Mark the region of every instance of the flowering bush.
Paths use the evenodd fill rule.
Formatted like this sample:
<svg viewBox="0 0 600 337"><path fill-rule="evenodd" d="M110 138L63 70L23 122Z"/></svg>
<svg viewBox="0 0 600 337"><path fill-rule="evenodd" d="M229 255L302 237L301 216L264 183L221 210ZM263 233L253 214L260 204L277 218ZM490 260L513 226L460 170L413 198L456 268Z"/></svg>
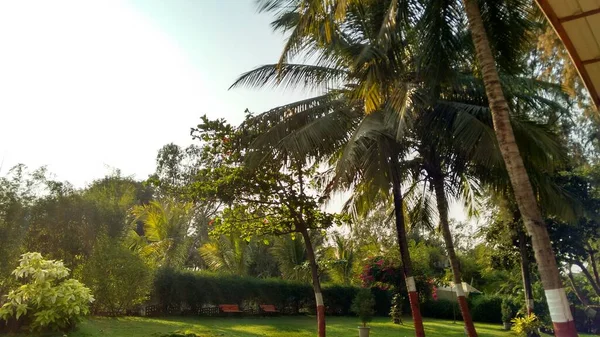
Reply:
<svg viewBox="0 0 600 337"><path fill-rule="evenodd" d="M376 287L383 290L396 289L397 292L405 294L406 288L403 273L401 266L396 265L390 261L386 261L383 257L374 257L368 259L360 275L363 287ZM434 281L426 276L419 275L415 277L416 285L422 300L426 299L431 294L437 298L437 289Z"/></svg>
<svg viewBox="0 0 600 337"><path fill-rule="evenodd" d="M386 262L383 257L377 257L369 259L362 272L360 275L363 287L378 287L381 289L386 290L396 286L402 282L402 272L400 268L391 264L390 262Z"/></svg>
<svg viewBox="0 0 600 337"><path fill-rule="evenodd" d="M16 290L11 290L7 296L7 301L0 309L0 319L7 320L13 318L29 323L32 330L50 329L55 330L64 330L70 328L83 316L89 313L89 306L94 300L89 289L75 279L66 279L69 274L69 269L65 267L61 261L45 260L40 253L27 253L22 255L19 266L11 273L21 284Z"/></svg>

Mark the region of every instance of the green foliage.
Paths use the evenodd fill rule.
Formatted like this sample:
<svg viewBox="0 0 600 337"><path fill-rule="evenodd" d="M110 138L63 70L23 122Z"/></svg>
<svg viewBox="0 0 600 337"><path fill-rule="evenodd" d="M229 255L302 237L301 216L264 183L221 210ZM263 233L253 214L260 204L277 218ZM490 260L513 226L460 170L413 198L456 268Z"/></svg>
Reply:
<svg viewBox="0 0 600 337"><path fill-rule="evenodd" d="M29 323L32 330L41 330L45 329L62 330L72 328L81 317L89 313L89 306L94 300L90 290L77 280L67 278L69 271L60 261L46 260L38 253L27 253L22 255L19 266L12 273L22 285L15 289L10 291L7 297L7 301L0 309L0 318L6 320L13 318Z"/></svg>
<svg viewBox="0 0 600 337"><path fill-rule="evenodd" d="M471 300L471 313L473 320L478 322L501 323L503 317L501 307L502 309L503 298L499 296L489 295L476 295Z"/></svg>
<svg viewBox="0 0 600 337"><path fill-rule="evenodd" d="M366 327L367 323L371 322L375 312L374 305L375 307L375 300L372 293L370 288L361 288L358 292L352 303L351 310L353 312L358 316L365 327Z"/></svg>
<svg viewBox="0 0 600 337"><path fill-rule="evenodd" d="M95 300L93 308L96 313L112 315L123 315L128 310L134 309L136 305L141 304L147 297L151 290L152 272L141 257L125 247L122 243L115 239L102 238L97 243L93 253L90 257L78 271L81 279L92 290Z"/></svg>
<svg viewBox="0 0 600 337"><path fill-rule="evenodd" d="M139 205L132 208L131 213L134 218L131 224L131 229L127 232L126 244L145 258L147 262L154 266L181 267L188 256L190 240L188 234L191 224L192 216L190 203L183 203L170 199L155 200L145 205ZM137 228L142 223L143 229Z"/></svg>
<svg viewBox="0 0 600 337"><path fill-rule="evenodd" d="M508 300L506 298L502 300L501 307L501 316L502 322L507 323L505 322L510 322L513 316L513 312Z"/></svg>
<svg viewBox="0 0 600 337"><path fill-rule="evenodd" d="M511 320L513 324L511 330L515 332L518 336L523 337L528 337L539 336L538 331L542 325L535 314L533 314L523 317L517 317Z"/></svg>
<svg viewBox="0 0 600 337"><path fill-rule="evenodd" d="M457 307L457 304L448 300L440 299L438 300L427 300L421 304L421 311L423 316L428 317L442 319L452 319L461 317L460 312ZM472 313L472 307L471 310Z"/></svg>

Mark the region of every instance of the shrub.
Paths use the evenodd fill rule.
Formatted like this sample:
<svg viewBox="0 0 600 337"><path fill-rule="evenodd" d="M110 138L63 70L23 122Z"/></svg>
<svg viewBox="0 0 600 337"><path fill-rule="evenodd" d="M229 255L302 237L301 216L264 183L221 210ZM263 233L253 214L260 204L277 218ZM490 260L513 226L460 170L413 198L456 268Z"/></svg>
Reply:
<svg viewBox="0 0 600 337"><path fill-rule="evenodd" d="M116 240L103 238L97 243L94 251L88 260L78 272L83 282L90 287L96 300L93 308L96 313L107 314L112 316L125 314L127 310L131 310L146 300L151 288L152 273L141 257L135 254Z"/></svg>
<svg viewBox="0 0 600 337"><path fill-rule="evenodd" d="M518 336L525 337L530 337L539 336L538 331L542 324L535 314L533 314L523 317L518 317L511 320L513 324L511 330L515 332Z"/></svg>
<svg viewBox="0 0 600 337"><path fill-rule="evenodd" d="M0 317L4 320L15 319L30 325L30 329L35 330L49 329L54 330L66 330L73 327L76 322L83 316L89 313L89 306L94 300L89 289L75 279L66 279L69 274L69 269L64 266L61 261L45 260L40 253L26 253L21 256L20 264L12 273L21 284L18 288L10 291L7 297L7 301L0 309Z"/></svg>
<svg viewBox="0 0 600 337"><path fill-rule="evenodd" d="M375 313L374 307L375 305L375 300L369 288L361 288L358 292L353 302L351 307L351 311L357 314L363 324L364 328L371 321Z"/></svg>
<svg viewBox="0 0 600 337"><path fill-rule="evenodd" d="M456 318L459 319L462 317L456 303L446 300L440 299L442 300L429 300L421 304L421 311L424 316L433 318L446 319L452 319Z"/></svg>
<svg viewBox="0 0 600 337"><path fill-rule="evenodd" d="M503 298L499 296L481 295L472 298L471 301L472 305L470 306L471 310L471 314L474 321L480 322L497 323L503 323L502 319L503 317L502 310L502 306Z"/></svg>

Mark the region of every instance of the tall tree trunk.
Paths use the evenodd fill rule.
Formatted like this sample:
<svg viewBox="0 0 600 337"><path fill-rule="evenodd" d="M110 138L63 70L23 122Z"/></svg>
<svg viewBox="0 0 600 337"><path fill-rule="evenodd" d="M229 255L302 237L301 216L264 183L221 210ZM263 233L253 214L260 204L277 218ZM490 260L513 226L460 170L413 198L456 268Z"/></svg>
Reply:
<svg viewBox="0 0 600 337"><path fill-rule="evenodd" d="M525 298L527 313L531 315L534 311L534 299L533 295L531 277L529 265L528 251L526 243L526 235L523 228L520 228L519 224L516 225L519 226L518 231L519 248L521 268L522 278Z"/></svg>
<svg viewBox="0 0 600 337"><path fill-rule="evenodd" d="M556 337L569 337L578 336L552 248L550 239L534 194L531 184L516 143L509 116L509 107L502 90L501 83L482 18L477 0L463 0L470 30L476 51L476 55L480 66L491 111L495 132L511 183L517 204L528 232L532 239L532 243L539 272L544 289Z"/></svg>
<svg viewBox="0 0 600 337"><path fill-rule="evenodd" d="M572 263L576 264L582 271L582 272L585 276L592 287L597 296L600 296L600 285L597 284L587 268L586 268L584 264L578 261Z"/></svg>
<svg viewBox="0 0 600 337"><path fill-rule="evenodd" d="M307 229L303 227L300 231L303 237L305 243L307 255L309 262L310 266L313 285L315 295L317 314L318 337L326 337L325 309L320 282L318 273L318 269L315 255L312 243Z"/></svg>
<svg viewBox="0 0 600 337"><path fill-rule="evenodd" d="M440 172L438 172L433 174L433 182L440 221L440 226L448 255L453 275L453 280L456 287L456 292L457 298L467 333L468 337L476 337L477 333L472 320L463 287L462 286L462 279L459 260L454 249L453 238L450 229L448 214L448 203L445 192L444 179Z"/></svg>
<svg viewBox="0 0 600 337"><path fill-rule="evenodd" d="M406 232L405 221L403 209L403 197L401 189L401 179L398 170L399 164L394 156L391 165L392 185L393 193L396 230L400 253L401 257L405 282L407 289L415 330L416 337L424 337L425 335L422 317L420 312L419 303L419 298L414 278L412 274L412 262L410 256Z"/></svg>

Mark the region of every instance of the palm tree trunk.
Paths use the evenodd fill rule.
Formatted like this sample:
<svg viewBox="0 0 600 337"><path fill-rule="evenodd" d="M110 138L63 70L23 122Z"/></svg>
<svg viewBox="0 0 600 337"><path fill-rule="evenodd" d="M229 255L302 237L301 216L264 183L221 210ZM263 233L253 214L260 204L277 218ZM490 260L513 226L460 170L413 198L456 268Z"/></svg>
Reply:
<svg viewBox="0 0 600 337"><path fill-rule="evenodd" d="M318 333L318 337L325 337L326 335L325 310L322 293L321 286L318 273L318 269L317 265L314 251L308 230L306 228L302 228L300 231L303 237L305 243L307 256L310 266L313 285L314 290L317 309L317 317Z"/></svg>
<svg viewBox="0 0 600 337"><path fill-rule="evenodd" d="M532 287L531 276L529 267L529 263L528 252L526 244L526 236L524 230L521 228L518 229L519 251L520 255L521 269L523 284L525 298L527 313L531 315L534 311L534 301Z"/></svg>
<svg viewBox="0 0 600 337"><path fill-rule="evenodd" d="M477 0L463 0L470 30L475 47L477 57L482 74L487 96L490 106L495 132L511 183L517 204L528 232L532 239L532 243L539 272L545 292L556 337L569 337L578 336L559 272L549 236L540 211L537 204L535 196L516 143L509 117L509 107L502 90L501 83L482 18Z"/></svg>
<svg viewBox="0 0 600 337"><path fill-rule="evenodd" d="M425 335L422 318L419 306L419 298L414 278L412 274L412 263L408 247L408 243L406 233L405 221L403 209L403 197L401 189L400 176L398 169L399 164L397 158L393 157L391 170L394 205L396 230L399 247L402 263L405 282L407 289L415 330L416 337L424 337Z"/></svg>
<svg viewBox="0 0 600 337"><path fill-rule="evenodd" d="M444 183L444 179L440 172L433 175L433 182L440 221L440 226L448 255L453 275L453 280L456 287L456 292L457 298L467 333L468 337L477 337L477 333L475 328L473 322L462 285L462 279L459 260L454 249L453 238L450 230L448 212L448 203L445 192Z"/></svg>

